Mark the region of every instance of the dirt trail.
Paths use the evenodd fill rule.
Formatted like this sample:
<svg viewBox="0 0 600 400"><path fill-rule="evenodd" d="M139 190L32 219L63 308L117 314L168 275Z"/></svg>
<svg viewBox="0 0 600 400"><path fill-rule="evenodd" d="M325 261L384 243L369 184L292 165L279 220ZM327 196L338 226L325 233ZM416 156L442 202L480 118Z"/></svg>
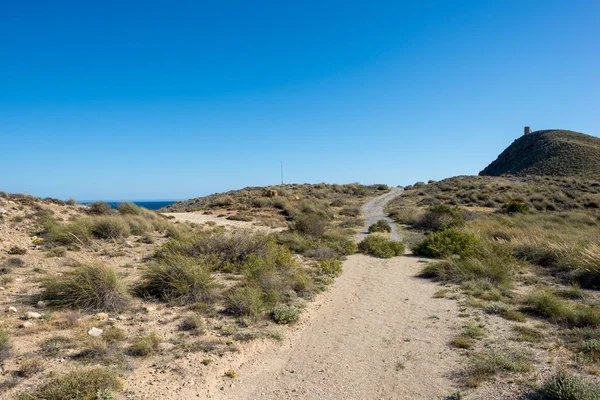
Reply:
<svg viewBox="0 0 600 400"><path fill-rule="evenodd" d="M215 379L207 397L218 399L438 399L454 391L449 375L458 368L458 354L450 349L447 344L452 335L458 312L456 302L446 299L435 299L431 296L440 288L430 282L416 277L423 265L416 257L406 256L385 260L354 254L344 264L344 273L303 315L302 320L281 345L265 346L231 363L231 367L239 375L235 380ZM394 191L372 201L363 208L368 222L382 217L384 204L401 191Z"/></svg>
<svg viewBox="0 0 600 400"><path fill-rule="evenodd" d="M404 189L400 187L391 188L391 191L381 196L374 198L363 206L363 214L365 218L365 224L361 232L356 235L356 240L360 241L369 234L368 230L369 226L381 219L386 220L392 228L390 238L394 240L400 241L401 239L400 235L396 229L394 221L388 217L384 210L385 207L389 201L403 193Z"/></svg>

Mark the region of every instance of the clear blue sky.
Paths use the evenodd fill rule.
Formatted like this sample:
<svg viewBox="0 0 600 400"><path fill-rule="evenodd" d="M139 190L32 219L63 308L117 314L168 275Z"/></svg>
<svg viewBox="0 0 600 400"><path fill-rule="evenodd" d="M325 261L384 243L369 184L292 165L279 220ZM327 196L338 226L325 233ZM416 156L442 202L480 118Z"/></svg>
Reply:
<svg viewBox="0 0 600 400"><path fill-rule="evenodd" d="M285 182L372 183L405 184L463 174L477 174L522 132L524 124L536 129L565 128L600 136L600 1L505 0L501 1L212 1L3 1L0 17L0 190L61 198L94 199L181 199L252 185L278 184L280 159L284 161Z"/></svg>

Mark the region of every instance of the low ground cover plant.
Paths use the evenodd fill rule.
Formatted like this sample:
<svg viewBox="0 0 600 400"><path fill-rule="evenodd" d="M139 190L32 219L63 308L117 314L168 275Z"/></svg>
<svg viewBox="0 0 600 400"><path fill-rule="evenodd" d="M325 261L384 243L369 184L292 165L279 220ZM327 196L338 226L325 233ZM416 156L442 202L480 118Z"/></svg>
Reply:
<svg viewBox="0 0 600 400"><path fill-rule="evenodd" d="M362 253L380 258L391 258L397 256L403 255L405 248L403 244L399 242L391 240L379 235L369 235L358 244L358 250Z"/></svg>
<svg viewBox="0 0 600 400"><path fill-rule="evenodd" d="M33 390L24 392L19 395L19 400L35 400L39 399L50 400L77 399L86 400L96 400L98 392L104 392L108 391L117 392L122 390L122 383L117 375L114 371L103 368L94 368L85 370L78 370L66 375L52 379L38 388Z"/></svg>
<svg viewBox="0 0 600 400"><path fill-rule="evenodd" d="M382 233L386 232L389 233L393 230L392 229L389 223L385 220L378 220L377 222L371 225L370 225L368 229L369 233L381 232Z"/></svg>
<svg viewBox="0 0 600 400"><path fill-rule="evenodd" d="M436 258L447 257L452 255L456 255L464 257L473 255L480 242L476 235L453 228L449 228L439 232L434 232L430 234L420 243L413 248L414 254Z"/></svg>

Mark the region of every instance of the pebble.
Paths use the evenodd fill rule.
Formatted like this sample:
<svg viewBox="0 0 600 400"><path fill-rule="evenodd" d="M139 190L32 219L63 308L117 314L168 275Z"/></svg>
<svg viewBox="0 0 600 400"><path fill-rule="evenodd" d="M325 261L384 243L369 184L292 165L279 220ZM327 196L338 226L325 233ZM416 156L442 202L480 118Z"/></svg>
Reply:
<svg viewBox="0 0 600 400"><path fill-rule="evenodd" d="M92 328L88 330L88 335L92 336L97 337L103 334L103 330L95 327L92 327Z"/></svg>
<svg viewBox="0 0 600 400"><path fill-rule="evenodd" d="M116 319L122 321L122 320L126 320L127 318L127 317L123 315L120 315L116 317Z"/></svg>
<svg viewBox="0 0 600 400"><path fill-rule="evenodd" d="M26 319L38 319L42 318L42 314L35 312L27 312L25 316Z"/></svg>
<svg viewBox="0 0 600 400"><path fill-rule="evenodd" d="M20 326L23 328L29 328L34 326L34 324L33 323L29 321L27 321L23 322Z"/></svg>
<svg viewBox="0 0 600 400"><path fill-rule="evenodd" d="M156 310L156 307L148 306L144 307L145 311L148 312L152 312Z"/></svg>
<svg viewBox="0 0 600 400"><path fill-rule="evenodd" d="M37 304L38 307L44 307L46 306L46 302L42 301L38 301Z"/></svg>
<svg viewBox="0 0 600 400"><path fill-rule="evenodd" d="M12 307L8 307L6 310L6 312L9 312L16 313L17 311L16 307L10 306Z"/></svg>

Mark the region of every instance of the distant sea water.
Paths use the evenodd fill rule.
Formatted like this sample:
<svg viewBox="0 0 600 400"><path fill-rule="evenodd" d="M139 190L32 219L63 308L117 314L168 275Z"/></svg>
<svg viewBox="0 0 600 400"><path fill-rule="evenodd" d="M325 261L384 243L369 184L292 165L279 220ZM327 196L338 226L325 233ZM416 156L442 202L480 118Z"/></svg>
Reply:
<svg viewBox="0 0 600 400"><path fill-rule="evenodd" d="M138 206L145 208L149 210L157 210L177 202L173 200L174 201L128 201L135 204ZM105 201L105 203L109 204L112 208L116 209L120 203L127 201L113 202L115 201ZM80 204L89 204L94 201L85 201Z"/></svg>

